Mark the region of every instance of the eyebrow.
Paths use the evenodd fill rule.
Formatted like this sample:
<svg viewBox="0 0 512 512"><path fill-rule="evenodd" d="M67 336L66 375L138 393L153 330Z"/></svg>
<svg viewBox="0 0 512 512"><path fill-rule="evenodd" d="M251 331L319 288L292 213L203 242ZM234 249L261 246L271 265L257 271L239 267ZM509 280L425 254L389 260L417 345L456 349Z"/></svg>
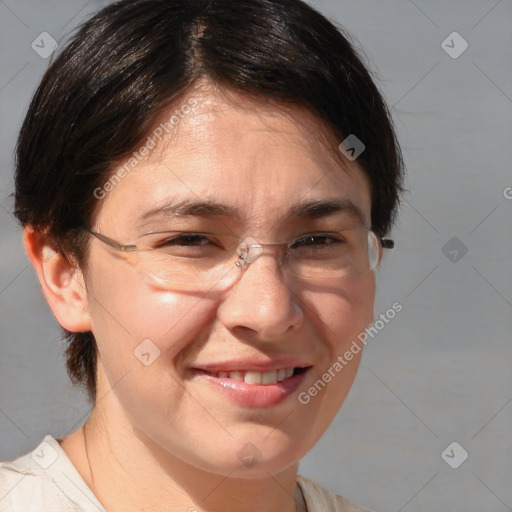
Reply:
<svg viewBox="0 0 512 512"><path fill-rule="evenodd" d="M206 217L216 217L225 218L234 217L241 218L240 210L226 205L207 200L203 201L197 200L188 200L174 201L170 200L160 206L150 210L141 215L137 221L138 225L142 224L152 218L160 216L168 216L172 215ZM284 220L296 220L315 219L325 217L336 213L340 213L346 215L362 225L366 226L366 219L364 214L360 207L355 204L351 199L342 199L316 200L307 200L301 201L291 206L285 215Z"/></svg>
<svg viewBox="0 0 512 512"><path fill-rule="evenodd" d="M292 206L288 211L286 217L292 220L299 219L313 219L320 218L337 213L341 213L346 215L362 225L366 225L365 215L359 206L349 199L335 199L331 200L324 200L302 201Z"/></svg>

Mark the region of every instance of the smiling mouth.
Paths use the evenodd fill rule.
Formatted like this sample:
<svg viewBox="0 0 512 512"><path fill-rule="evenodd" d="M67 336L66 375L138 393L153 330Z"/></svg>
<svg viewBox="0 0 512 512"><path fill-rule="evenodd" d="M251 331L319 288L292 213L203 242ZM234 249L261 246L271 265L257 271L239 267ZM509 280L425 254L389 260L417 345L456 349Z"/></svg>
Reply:
<svg viewBox="0 0 512 512"><path fill-rule="evenodd" d="M232 371L204 372L209 376L220 379L230 379L236 381L243 382L247 384L260 385L270 385L285 381L291 377L298 375L306 371L310 367L289 367L276 370L272 370L264 372L238 370Z"/></svg>

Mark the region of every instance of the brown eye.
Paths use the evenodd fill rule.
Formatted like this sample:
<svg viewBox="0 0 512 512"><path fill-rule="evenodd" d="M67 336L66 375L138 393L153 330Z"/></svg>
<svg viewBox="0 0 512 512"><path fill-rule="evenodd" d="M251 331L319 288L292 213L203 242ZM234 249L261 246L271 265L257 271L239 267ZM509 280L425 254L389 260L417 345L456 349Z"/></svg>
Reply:
<svg viewBox="0 0 512 512"><path fill-rule="evenodd" d="M337 243L344 242L341 239L327 234L320 234L318 235L308 235L300 238L294 241L290 246L290 248L295 249L306 246L313 247L319 245L332 245Z"/></svg>
<svg viewBox="0 0 512 512"><path fill-rule="evenodd" d="M199 235L193 234L189 235L187 234L165 239L158 245L163 246L175 245L180 246L200 246L205 245L211 242L208 238L203 235Z"/></svg>

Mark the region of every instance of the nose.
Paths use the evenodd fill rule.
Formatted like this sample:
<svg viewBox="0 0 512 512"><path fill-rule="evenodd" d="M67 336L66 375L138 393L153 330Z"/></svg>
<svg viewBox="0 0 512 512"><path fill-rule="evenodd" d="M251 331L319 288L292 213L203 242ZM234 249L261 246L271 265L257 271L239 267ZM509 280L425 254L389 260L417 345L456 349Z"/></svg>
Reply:
<svg viewBox="0 0 512 512"><path fill-rule="evenodd" d="M287 332L298 329L303 322L303 310L300 304L297 288L284 274L274 251L259 251L256 258L251 259L250 264L236 269L241 275L234 286L226 292L224 299L218 309L218 318L226 328L241 336L248 335L262 341L280 341Z"/></svg>

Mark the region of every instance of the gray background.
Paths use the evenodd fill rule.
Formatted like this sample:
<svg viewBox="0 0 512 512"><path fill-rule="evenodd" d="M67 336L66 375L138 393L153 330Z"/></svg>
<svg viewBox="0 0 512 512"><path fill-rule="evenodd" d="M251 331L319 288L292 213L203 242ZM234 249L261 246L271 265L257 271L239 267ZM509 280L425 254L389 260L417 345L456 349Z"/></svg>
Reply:
<svg viewBox="0 0 512 512"><path fill-rule="evenodd" d="M377 316L398 300L404 309L368 343L353 390L335 421L314 450L301 462L301 473L375 511L431 511L436 510L505 512L512 510L512 355L511 340L512 314L512 201L506 187L512 187L512 22L511 0L415 0L315 0L310 3L351 32L360 44L392 110L408 171L407 189L401 218L394 232L397 248L388 254L378 277ZM30 99L48 63L33 51L30 43L44 30L59 40L88 15L108 1L0 0L0 234L0 460L12 458L35 447L47 432L60 437L80 426L90 409L83 395L69 384L61 354L64 347L57 324L45 302L21 242L21 231L12 216L12 154L16 135ZM444 449L456 440L470 455L458 469L453 469L440 457ZM467 50L455 60L440 45L455 30L470 44ZM461 450L456 448L449 457L457 461ZM448 44L458 50L461 45L448 39Z"/></svg>

